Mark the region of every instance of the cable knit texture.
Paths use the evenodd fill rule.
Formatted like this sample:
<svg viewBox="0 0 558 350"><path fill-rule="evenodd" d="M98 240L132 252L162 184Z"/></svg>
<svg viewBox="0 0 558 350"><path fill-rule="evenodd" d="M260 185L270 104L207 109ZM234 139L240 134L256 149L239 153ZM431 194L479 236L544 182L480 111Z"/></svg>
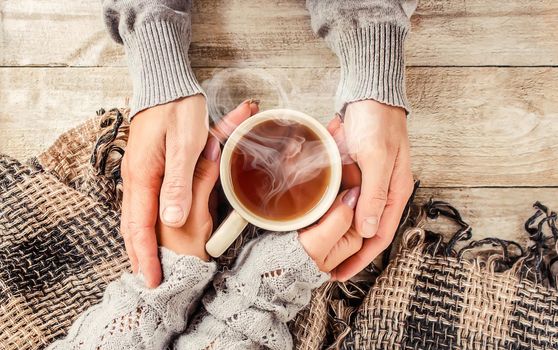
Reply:
<svg viewBox="0 0 558 350"><path fill-rule="evenodd" d="M124 274L121 279L110 284L105 291L102 302L85 311L71 327L66 338L52 344L48 349L55 350L91 349L102 350L143 349L165 349L173 337L186 329L188 318L197 307L198 301L207 285L211 280L216 270L216 264L205 262L196 257L179 255L162 247L160 251L163 273L163 283L155 289L146 288L142 275Z"/></svg>
<svg viewBox="0 0 558 350"><path fill-rule="evenodd" d="M329 279L329 275L322 272L308 255L300 243L296 231L288 234L280 233L269 233L248 243L239 256L233 269L216 276L213 284L214 288L203 298L204 310L197 318L186 334L181 336L177 343L179 349L198 349L191 344L201 344L200 349L253 349L266 348L280 350L293 348L292 338L286 323L294 318L297 313L309 303L312 290L320 286Z"/></svg>
<svg viewBox="0 0 558 350"><path fill-rule="evenodd" d="M405 94L404 51L403 45L410 25L408 20L416 7L418 0L307 0L307 6L311 14L312 26L317 35L323 37L339 58L341 66L341 78L337 90L335 106L337 111L343 113L347 103L367 99L371 99L410 110ZM144 109L182 97L203 93L191 69L188 54L191 37L191 0L102 0L105 22L113 39L125 46L134 89L130 117Z"/></svg>
<svg viewBox="0 0 558 350"><path fill-rule="evenodd" d="M223 272L215 277L212 288L203 299L204 307L188 327L188 316L200 306L198 299L213 276L216 268L215 263L208 263L194 257L177 255L167 249L161 248L164 283L154 289L145 288L142 277L128 274L108 286L102 302L86 311L72 326L66 338L51 345L50 350L85 349L105 350L138 349L258 349L263 347L277 350L292 349L293 343L286 323L294 318L297 313L309 303L312 290L328 280L329 275L320 271L301 245L296 232L286 233L269 233L253 240L244 247L232 270Z"/></svg>
<svg viewBox="0 0 558 350"><path fill-rule="evenodd" d="M417 5L417 0L347 0L343 1L323 0L307 0L307 6L311 15L312 27L316 34L325 40L339 58L341 67L341 76L336 95L335 107L342 115L348 103L361 100L372 99L387 104L405 108L408 113L410 109L406 96L404 67L404 42L410 26L410 17Z"/></svg>
<svg viewBox="0 0 558 350"><path fill-rule="evenodd" d="M103 13L105 23L113 39L117 42L124 44L133 85L133 96L131 104L130 119L141 110L157 105L172 101L182 97L203 93L202 89L191 70L188 52L191 39L191 1L183 0L103 0Z"/></svg>

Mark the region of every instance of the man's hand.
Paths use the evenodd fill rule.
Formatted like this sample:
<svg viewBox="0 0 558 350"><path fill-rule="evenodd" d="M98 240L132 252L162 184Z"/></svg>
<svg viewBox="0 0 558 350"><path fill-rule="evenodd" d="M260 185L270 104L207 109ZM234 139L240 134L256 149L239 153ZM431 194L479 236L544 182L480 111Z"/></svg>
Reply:
<svg viewBox="0 0 558 350"><path fill-rule="evenodd" d="M159 220L156 229L158 244L179 254L196 256L206 261L210 259L205 249L205 245L212 233L214 224L210 207L210 197L218 193L212 192L219 176L220 141L224 143L235 128L245 120L259 111L258 105L251 100L242 103L222 118L213 126L204 149L198 160L194 173L192 189L192 205L187 219L184 225L180 228L164 226Z"/></svg>
<svg viewBox="0 0 558 350"><path fill-rule="evenodd" d="M206 102L202 95L195 95L147 109L137 114L131 122L129 138L122 164L122 173L124 190L121 220L121 230L134 273L140 268L149 287L155 287L161 282L161 270L158 254L158 249L155 232L155 226L159 213L162 224L172 227L180 227L184 225L190 209L192 193L192 181L195 167L208 136L208 122Z"/></svg>
<svg viewBox="0 0 558 350"><path fill-rule="evenodd" d="M356 209L354 225L358 233L365 239L361 250L349 258L334 270L333 277L344 282L363 269L391 243L407 201L413 191L413 181L410 163L410 154L405 112L402 108L390 106L371 100L366 100L349 104L346 111L343 127L346 146L340 146L342 154L344 149L359 167L362 174L361 191ZM360 184L347 182L354 182L357 177L344 174L344 186L355 186ZM341 143L338 135L337 142Z"/></svg>

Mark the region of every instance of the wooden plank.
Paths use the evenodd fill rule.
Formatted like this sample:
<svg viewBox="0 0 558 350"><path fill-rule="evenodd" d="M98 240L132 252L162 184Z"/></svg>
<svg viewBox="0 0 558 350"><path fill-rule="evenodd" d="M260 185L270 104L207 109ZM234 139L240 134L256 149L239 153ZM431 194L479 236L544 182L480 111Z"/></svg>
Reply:
<svg viewBox="0 0 558 350"><path fill-rule="evenodd" d="M411 102L415 109L409 123L415 175L422 180L424 186L435 187L508 186L558 186L558 140L558 89L558 68L410 68L408 72L408 86ZM0 74L0 150L20 158L35 154L54 140L57 134L87 117L100 107L122 106L131 89L125 68L2 68ZM266 69L198 69L197 74L207 87L210 81L221 89L210 88L209 92L220 96L220 105L227 109L246 98L262 98L264 109L282 106L301 110L317 117L324 122L332 117L332 98L338 78L338 69L299 68L295 69L270 68Z"/></svg>
<svg viewBox="0 0 558 350"><path fill-rule="evenodd" d="M550 28L558 28L558 2L551 0L528 2L521 0L500 1L472 0L421 0L412 22L413 32L408 42L407 51L408 64L426 66L451 65L466 66L505 65L531 66L536 65L558 65L558 33ZM338 61L323 42L314 36L310 29L309 16L304 6L304 0L204 0L194 2L193 24L192 63L198 67L272 67L336 67ZM0 7L2 22L0 29L0 66L40 65L83 66L124 66L123 50L108 38L101 19L101 2L97 0L57 0L47 1L25 0L1 0Z"/></svg>
<svg viewBox="0 0 558 350"><path fill-rule="evenodd" d="M450 189L432 188L423 188L418 190L416 204L424 204L431 198L435 200L442 200L448 202L460 211L463 218L473 229L473 239L478 240L489 237L518 241L524 248L529 242L528 236L524 229L524 222L536 211L531 207L536 201L540 201L554 211L558 211L558 188L454 188ZM442 233L447 237L458 228L446 219L440 219L435 221L429 221L426 227L435 232Z"/></svg>

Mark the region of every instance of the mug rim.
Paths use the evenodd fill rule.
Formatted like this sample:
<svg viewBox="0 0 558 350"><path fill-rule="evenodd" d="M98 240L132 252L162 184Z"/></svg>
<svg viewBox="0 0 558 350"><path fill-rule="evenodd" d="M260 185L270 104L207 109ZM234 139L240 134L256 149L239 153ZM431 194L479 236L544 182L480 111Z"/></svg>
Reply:
<svg viewBox="0 0 558 350"><path fill-rule="evenodd" d="M258 113L242 122L231 134L225 144L222 152L220 164L220 174L223 191L234 210L248 222L260 228L272 231L292 231L308 226L321 218L330 208L338 194L341 183L342 171L341 157L336 142L324 126L315 119L305 113L289 109L272 109ZM309 211L303 215L293 219L283 221L267 219L257 215L245 207L234 192L231 175L230 166L233 150L244 135L260 123L273 119L272 116L294 121L303 124L315 132L326 147L326 151L330 159L330 182L320 201Z"/></svg>

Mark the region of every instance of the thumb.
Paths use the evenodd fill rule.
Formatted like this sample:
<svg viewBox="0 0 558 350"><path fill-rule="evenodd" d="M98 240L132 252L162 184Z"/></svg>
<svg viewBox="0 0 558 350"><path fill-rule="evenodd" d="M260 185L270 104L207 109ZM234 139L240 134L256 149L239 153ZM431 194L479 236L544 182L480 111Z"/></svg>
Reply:
<svg viewBox="0 0 558 350"><path fill-rule="evenodd" d="M362 181L361 194L358 201L355 216L355 220L357 231L362 237L369 238L374 236L377 232L379 223L387 201L390 179L395 160L389 157L387 153L383 152L371 152L363 155L358 155L358 163L362 173Z"/></svg>
<svg viewBox="0 0 558 350"><path fill-rule="evenodd" d="M160 199L160 217L163 224L167 226L177 228L183 226L188 216L191 207L193 175L198 158L203 147L203 143L198 146L194 141L188 144L179 141L180 135L167 135L167 144L165 158L165 172L161 188Z"/></svg>

